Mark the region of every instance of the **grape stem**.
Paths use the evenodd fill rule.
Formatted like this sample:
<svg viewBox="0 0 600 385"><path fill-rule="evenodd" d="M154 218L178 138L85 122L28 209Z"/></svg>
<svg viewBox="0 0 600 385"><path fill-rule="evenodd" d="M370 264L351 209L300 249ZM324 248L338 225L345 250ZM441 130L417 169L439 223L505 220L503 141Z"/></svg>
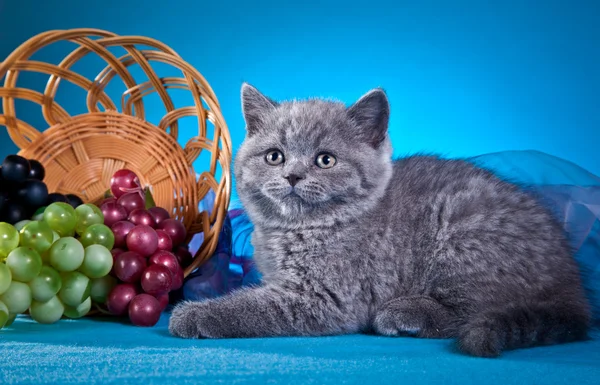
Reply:
<svg viewBox="0 0 600 385"><path fill-rule="evenodd" d="M98 304L94 304L97 311L103 314L113 316L113 314L109 312L110 311L104 309ZM91 311L86 315L93 315L93 312Z"/></svg>

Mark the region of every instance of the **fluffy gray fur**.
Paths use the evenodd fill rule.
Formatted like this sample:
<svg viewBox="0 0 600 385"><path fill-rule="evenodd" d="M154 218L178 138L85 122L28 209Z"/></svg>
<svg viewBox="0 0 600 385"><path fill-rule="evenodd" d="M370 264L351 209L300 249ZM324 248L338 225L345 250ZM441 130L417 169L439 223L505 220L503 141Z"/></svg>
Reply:
<svg viewBox="0 0 600 385"><path fill-rule="evenodd" d="M242 89L243 111L247 125L247 135L235 159L235 173L239 195L255 227L252 240L257 265L263 275L262 285L238 290L221 298L198 302L182 302L174 309L170 321L170 333L183 338L212 338L332 335L363 332L391 336L411 336L431 338L455 338L460 351L474 356L495 357L505 350L586 339L590 317L577 266L561 228L537 201L518 187L464 161L420 155L393 160L388 132L389 106L385 91L375 88L351 106L319 99L278 103L261 94L257 89L245 83ZM338 160L332 168L319 168L316 158L326 153ZM275 149L285 156L280 164L270 165L265 157Z"/></svg>

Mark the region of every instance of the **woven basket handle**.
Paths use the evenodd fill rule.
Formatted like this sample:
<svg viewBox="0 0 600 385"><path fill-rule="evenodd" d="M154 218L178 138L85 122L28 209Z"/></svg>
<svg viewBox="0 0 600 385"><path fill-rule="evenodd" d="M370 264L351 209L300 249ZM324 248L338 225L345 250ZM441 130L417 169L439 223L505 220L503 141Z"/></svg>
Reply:
<svg viewBox="0 0 600 385"><path fill-rule="evenodd" d="M92 29L81 30L65 31L56 30L48 31L34 36L22 44L9 55L0 65L0 79L4 78L3 84L0 88L0 97L2 101L3 114L0 114L0 124L6 126L9 135L13 141L20 149L24 149L41 135L40 131L17 117L15 106L15 99L26 100L40 105L45 119L50 126L69 119L70 115L59 105L53 99L60 76L61 77L81 85L87 79L58 65L28 60L31 56L41 48L59 40L67 40L76 39L84 33L101 37L115 36L114 34L104 31ZM51 75L44 93L16 86L20 71L33 71Z"/></svg>
<svg viewBox="0 0 600 385"><path fill-rule="evenodd" d="M167 110L166 114L156 125L177 140L179 119L186 116L199 116L198 137L192 139L185 149L187 158L191 165L204 148L214 150L217 144L200 139L206 137L206 119L211 120L217 131L226 126L223 117L211 112L220 110L216 96L208 83L198 71L187 63L172 49L160 42L150 38L135 36L122 37L110 32L97 29L73 29L48 31L32 37L17 48L0 64L0 79L5 78L0 90L3 112L0 116L0 124L6 126L9 136L20 149L24 149L40 136L41 132L16 116L15 99L25 100L41 105L43 117L49 126L64 123L72 116L54 100L61 80L66 80L84 89L87 93L86 104L89 112L108 110L117 111L120 104L122 113L146 119L143 98L152 93L158 93ZM77 44L77 48L70 53L57 65L29 59L37 51L59 41L67 41ZM90 53L95 53L108 64L92 81L72 70L74 64ZM43 93L17 86L17 80L20 72L36 72L50 75ZM169 87L190 90L195 105L176 109L167 91ZM159 78L149 61L157 61L168 64L182 71L183 77ZM115 103L105 92L106 85L117 76L122 80L127 89L121 96L119 103ZM147 76L149 81L137 84L127 67L138 64ZM118 58L107 49L115 46L122 47L128 54ZM138 44L150 47L156 50L140 50L136 48ZM202 104L203 99L210 111L206 112ZM215 167L213 158L211 170Z"/></svg>

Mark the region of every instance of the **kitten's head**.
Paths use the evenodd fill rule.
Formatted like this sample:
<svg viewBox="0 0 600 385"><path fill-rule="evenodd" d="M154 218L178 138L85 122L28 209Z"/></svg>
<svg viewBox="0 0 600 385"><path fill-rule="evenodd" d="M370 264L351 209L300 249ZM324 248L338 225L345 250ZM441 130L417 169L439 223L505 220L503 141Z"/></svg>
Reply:
<svg viewBox="0 0 600 385"><path fill-rule="evenodd" d="M382 196L391 176L391 146L388 135L389 105L384 91L380 89L370 91L349 107L341 103L316 99L278 103L265 96L252 86L244 84L242 88L242 104L247 133L246 137L236 156L234 169L238 194L254 223L264 226L283 228L296 228L308 226L326 226L356 218L374 205Z"/></svg>

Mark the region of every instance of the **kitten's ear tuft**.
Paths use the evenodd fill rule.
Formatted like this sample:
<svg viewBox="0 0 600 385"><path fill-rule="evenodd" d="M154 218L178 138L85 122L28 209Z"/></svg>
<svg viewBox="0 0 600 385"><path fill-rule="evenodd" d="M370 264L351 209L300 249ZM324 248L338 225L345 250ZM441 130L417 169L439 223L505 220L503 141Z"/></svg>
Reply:
<svg viewBox="0 0 600 385"><path fill-rule="evenodd" d="M376 88L363 95L359 100L347 109L347 114L355 123L359 131L359 135L365 138L366 141L375 148L379 147L387 137L390 111L389 101L385 92L382 88Z"/></svg>
<svg viewBox="0 0 600 385"><path fill-rule="evenodd" d="M247 83L243 83L241 90L242 110L246 122L247 130L249 135L254 134L257 130L264 116L278 105L277 103L262 94L258 89Z"/></svg>

